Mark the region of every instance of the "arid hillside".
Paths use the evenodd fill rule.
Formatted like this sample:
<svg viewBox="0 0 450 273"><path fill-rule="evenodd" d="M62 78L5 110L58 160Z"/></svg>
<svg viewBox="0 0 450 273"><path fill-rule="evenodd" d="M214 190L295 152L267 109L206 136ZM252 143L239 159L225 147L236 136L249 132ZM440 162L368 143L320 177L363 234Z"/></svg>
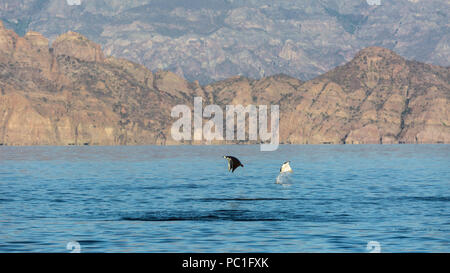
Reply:
<svg viewBox="0 0 450 273"><path fill-rule="evenodd" d="M384 48L370 47L359 52L352 61L312 80L306 82L281 74L256 80L238 76L204 86L197 82L190 82L171 72L165 71L152 72L145 67L126 60L105 56L99 46L78 33L69 32L59 36L49 45L48 39L39 33L30 31L22 37L0 24L0 145L126 145L149 144L180 144L171 138L170 129L174 121L170 114L172 107L179 104L192 105L194 96L204 97L204 104L217 104L223 106L230 104L276 104L280 106L280 137L282 143L442 143L450 143L450 72L449 68L409 61Z"/></svg>

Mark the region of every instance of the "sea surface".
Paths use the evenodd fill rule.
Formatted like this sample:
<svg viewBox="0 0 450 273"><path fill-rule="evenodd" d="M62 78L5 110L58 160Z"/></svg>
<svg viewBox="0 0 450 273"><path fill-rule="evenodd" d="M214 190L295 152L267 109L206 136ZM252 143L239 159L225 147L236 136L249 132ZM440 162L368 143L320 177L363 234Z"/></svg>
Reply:
<svg viewBox="0 0 450 273"><path fill-rule="evenodd" d="M283 145L275 152L260 152L257 145L218 146L48 147L0 147L0 252L286 252L450 252L450 145ZM245 167L230 173L223 155L232 155L239 158ZM293 174L278 177L280 166L289 159Z"/></svg>

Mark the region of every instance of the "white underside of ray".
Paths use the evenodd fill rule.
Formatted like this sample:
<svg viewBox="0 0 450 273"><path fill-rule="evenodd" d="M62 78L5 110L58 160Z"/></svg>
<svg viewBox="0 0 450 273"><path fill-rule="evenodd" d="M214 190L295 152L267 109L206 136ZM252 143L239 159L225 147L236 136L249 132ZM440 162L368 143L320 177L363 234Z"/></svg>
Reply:
<svg viewBox="0 0 450 273"><path fill-rule="evenodd" d="M280 173L287 172L293 172L291 166L290 168L289 162L287 162L283 164L280 170Z"/></svg>
<svg viewBox="0 0 450 273"><path fill-rule="evenodd" d="M228 170L230 171L232 167L232 163L231 159L226 157L226 158L228 161Z"/></svg>

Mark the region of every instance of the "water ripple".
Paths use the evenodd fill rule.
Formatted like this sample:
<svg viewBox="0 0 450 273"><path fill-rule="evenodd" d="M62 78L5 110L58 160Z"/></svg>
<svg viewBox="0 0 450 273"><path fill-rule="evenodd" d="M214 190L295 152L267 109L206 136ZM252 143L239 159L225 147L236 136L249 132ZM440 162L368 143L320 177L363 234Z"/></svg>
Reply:
<svg viewBox="0 0 450 273"><path fill-rule="evenodd" d="M243 210L217 210L212 212L198 212L190 211L168 212L147 212L142 215L134 216L125 216L120 218L120 220L129 221L197 221L240 221L244 222L253 221L281 221L286 220L281 217L271 217L265 213L255 212L251 212Z"/></svg>

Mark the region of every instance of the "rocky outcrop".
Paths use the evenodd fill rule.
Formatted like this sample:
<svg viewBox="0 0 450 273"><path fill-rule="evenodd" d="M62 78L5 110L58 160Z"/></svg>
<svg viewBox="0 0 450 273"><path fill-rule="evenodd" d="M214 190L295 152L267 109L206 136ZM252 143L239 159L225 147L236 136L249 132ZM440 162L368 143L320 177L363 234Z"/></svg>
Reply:
<svg viewBox="0 0 450 273"><path fill-rule="evenodd" d="M297 121L297 126L290 126L288 122L283 124L284 139L292 143L431 143L449 143L450 130L448 126L450 102L449 68L445 68L406 60L389 50L377 47L370 47L358 53L352 61L302 85L297 91L300 96L294 96L283 103L290 106L293 111L285 111L285 118Z"/></svg>
<svg viewBox="0 0 450 273"><path fill-rule="evenodd" d="M101 47L97 44L89 40L85 37L78 33L71 31L59 36L53 43L52 45L55 55L62 55L71 56L79 59L84 61L93 62L103 62L105 57L104 56Z"/></svg>
<svg viewBox="0 0 450 273"><path fill-rule="evenodd" d="M170 129L174 120L170 114L172 107L179 104L185 104L192 107L194 96L202 96L205 104L217 104L223 107L230 104L279 105L281 113L280 124L280 142L285 143L309 144L414 143L450 143L450 69L407 60L387 49L379 47L369 47L359 52L351 61L307 82L282 74L254 79L238 76L203 86L196 82L189 82L177 74L167 71L152 72L143 66L126 60L112 57L105 58L97 45L79 34L67 33L57 38L50 46L47 39L38 33L30 31L21 37L0 25L0 145L97 145L180 144L171 138Z"/></svg>
<svg viewBox="0 0 450 273"><path fill-rule="evenodd" d="M144 67L125 60L112 58L104 59L99 47L79 34L71 33L64 34L49 47L47 40L38 33L28 32L24 37L20 37L8 30L0 27L0 41L6 41L0 49L0 143L4 145L108 145L150 143L164 143L164 131L169 122L166 117L170 115L170 94L153 89L154 74Z"/></svg>
<svg viewBox="0 0 450 273"><path fill-rule="evenodd" d="M14 50L16 41L18 37L18 35L12 31L5 28L4 24L0 20L0 51L2 51L5 53L9 53L13 51Z"/></svg>

